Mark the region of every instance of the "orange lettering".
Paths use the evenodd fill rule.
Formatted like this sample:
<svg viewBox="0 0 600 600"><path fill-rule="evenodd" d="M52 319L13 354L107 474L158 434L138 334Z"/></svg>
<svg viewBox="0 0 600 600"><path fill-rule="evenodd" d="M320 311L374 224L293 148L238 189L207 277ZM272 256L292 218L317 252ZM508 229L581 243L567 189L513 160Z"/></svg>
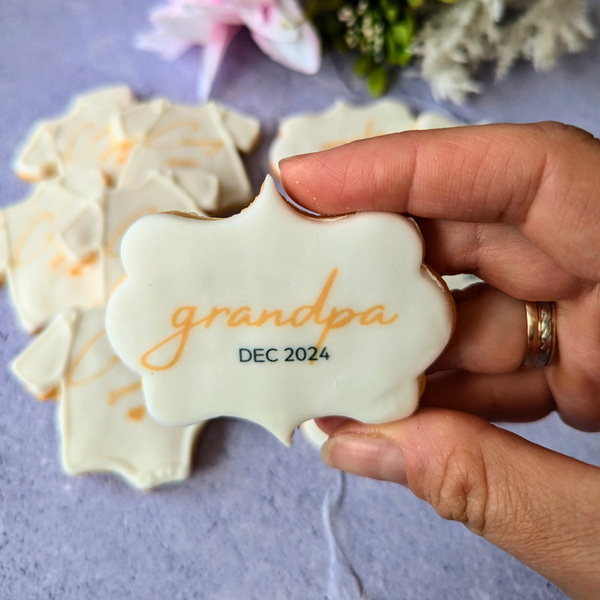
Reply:
<svg viewBox="0 0 600 600"><path fill-rule="evenodd" d="M361 313L355 313L352 309L346 308L339 311L334 307L327 318L322 322L325 326L317 344L317 349L320 349L323 345L327 336L331 330L345 327L350 324L353 319ZM338 316L343 318L338 320Z"/></svg>
<svg viewBox="0 0 600 600"><path fill-rule="evenodd" d="M170 368L177 363L186 345L189 334L192 328L197 325L193 321L197 307L189 306L185 306L176 310L173 314L171 320L171 324L176 328L181 329L152 348L141 357L141 364L146 368L152 370L165 370ZM148 362L148 358L156 351L179 337L181 337L178 347L171 361L165 365L153 365ZM178 317L184 313L183 320Z"/></svg>
<svg viewBox="0 0 600 600"><path fill-rule="evenodd" d="M359 320L360 325L367 326L371 325L377 322L383 325L387 325L393 322L399 317L397 313L388 320L385 320L384 314L385 306L381 305L376 305L367 310L363 312ZM378 312L372 317L369 316L374 312Z"/></svg>
<svg viewBox="0 0 600 600"><path fill-rule="evenodd" d="M32 238L34 233L41 224L45 221L54 224L54 215L50 212L44 212L32 221L26 229L22 236L15 245L14 256L14 263L15 267L24 267L35 261L39 257L51 246L55 237L53 233L47 233L44 237L42 242L36 251L32 252L28 257L23 256L26 245L29 245L28 241Z"/></svg>
<svg viewBox="0 0 600 600"><path fill-rule="evenodd" d="M203 323L206 329L210 327L218 315L221 313L228 315L231 313L230 309L226 308L219 309L214 307L208 317L198 322L198 324Z"/></svg>
<svg viewBox="0 0 600 600"><path fill-rule="evenodd" d="M250 316L251 308L247 306L243 306L234 311L229 318L227 322L227 326L233 328L239 327L244 324L251 325L253 324L250 321Z"/></svg>
<svg viewBox="0 0 600 600"><path fill-rule="evenodd" d="M290 325L296 328L301 327L312 321L317 325L324 326L317 344L318 350L322 347L327 337L332 330L344 328L357 318L360 326L369 326L374 324L389 325L398 318L398 313L386 320L384 305L376 305L362 312L357 312L350 308L332 308L327 316L323 316L324 309L339 271L333 268L314 304L301 306L293 310L289 318L285 319L282 310L271 311L264 309L256 321L251 321L252 311L251 306L243 306L236 309L213 307L207 316L195 321L197 306L184 306L177 309L172 315L171 324L177 331L149 350L141 357L141 365L148 369L156 371L169 369L177 363L186 347L191 330L198 326L203 325L205 329L209 329L221 313L227 316L226 327L236 328L244 325L250 327L262 327L270 321L276 327ZM179 342L171 360L163 365L150 364L149 359L152 354L175 339Z"/></svg>
<svg viewBox="0 0 600 600"><path fill-rule="evenodd" d="M100 378L110 370L114 365L121 363L117 355L112 355L109 359L107 364L96 372L82 379L76 380L75 373L86 356L92 348L106 333L104 328L92 336L73 359L67 377L67 384L73 387L86 385Z"/></svg>
<svg viewBox="0 0 600 600"><path fill-rule="evenodd" d="M128 418L134 421L140 421L144 418L146 411L145 405L138 405L128 410L127 414Z"/></svg>

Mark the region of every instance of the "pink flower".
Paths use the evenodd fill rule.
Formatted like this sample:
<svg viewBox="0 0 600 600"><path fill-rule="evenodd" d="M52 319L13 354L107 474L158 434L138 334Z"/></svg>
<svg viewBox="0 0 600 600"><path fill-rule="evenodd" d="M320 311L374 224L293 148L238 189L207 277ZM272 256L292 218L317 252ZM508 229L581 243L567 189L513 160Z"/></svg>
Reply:
<svg viewBox="0 0 600 600"><path fill-rule="evenodd" d="M136 40L136 46L141 49L156 52L168 60L175 60L193 46L197 45L205 47L198 82L198 96L203 101L207 101L216 74L231 41L242 25L246 26L260 49L271 58L290 69L307 74L315 74L321 66L321 51L319 37L312 25L306 21L302 10L295 0L170 0L170 4L151 11L150 20L156 26L154 31L139 36Z"/></svg>

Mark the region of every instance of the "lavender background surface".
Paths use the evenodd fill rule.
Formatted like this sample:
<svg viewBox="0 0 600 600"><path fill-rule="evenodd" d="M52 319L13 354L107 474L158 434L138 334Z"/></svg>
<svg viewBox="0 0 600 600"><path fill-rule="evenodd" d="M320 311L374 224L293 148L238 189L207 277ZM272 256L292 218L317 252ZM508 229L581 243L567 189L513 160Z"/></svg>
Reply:
<svg viewBox="0 0 600 600"><path fill-rule="evenodd" d="M0 599L168 599L353 600L362 596L371 600L489 600L502 599L555 600L566 597L541 577L457 524L443 521L429 507L400 486L341 476L323 466L317 453L298 434L290 450L261 428L246 422L219 419L208 426L198 445L193 473L187 482L145 494L135 491L113 475L66 477L60 469L53 403L39 404L22 391L4 367L27 342L27 336L18 329L4 291L0 296ZM133 33L145 27L148 4L141 0L80 1L68 0L1 0L0 5L0 204L15 202L27 193L28 186L14 177L10 166L12 154L34 120L60 113L73 95L94 86L124 82L143 98L161 94L184 103L194 102L197 53L191 52L176 63L163 63L158 57L131 49ZM235 39L214 87L214 98L262 118L263 143L247 162L256 191L268 169L266 152L281 117L292 112L323 109L339 97L355 102L367 101L361 83L353 82L347 60L327 57L320 75L311 78L288 71L262 55L245 32ZM572 123L600 135L600 44L595 42L587 55L566 57L551 74L535 74L528 65L519 66L503 84L490 81L487 92L459 108L447 105L440 108L465 121L499 121L522 122L551 119ZM600 436L572 431L553 416L539 423L510 427L526 438L600 466ZM395 84L392 95L407 101L416 111L434 106L426 84L417 79L403 79ZM597 23L600 3L593 2Z"/></svg>

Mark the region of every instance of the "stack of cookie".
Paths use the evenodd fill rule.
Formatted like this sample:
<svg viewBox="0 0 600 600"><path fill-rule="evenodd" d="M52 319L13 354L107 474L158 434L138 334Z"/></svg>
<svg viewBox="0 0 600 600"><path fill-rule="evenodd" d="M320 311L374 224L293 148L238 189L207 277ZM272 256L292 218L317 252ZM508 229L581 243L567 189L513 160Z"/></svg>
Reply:
<svg viewBox="0 0 600 600"><path fill-rule="evenodd" d="M122 474L134 486L145 488L185 478L189 472L192 448L201 426L174 428L159 425L146 414L140 378L122 363L109 345L103 326L107 298L124 274L120 259L120 241L131 224L145 215L166 211L191 212L202 216L226 214L248 204L252 197L251 187L239 153L251 151L260 136L260 122L216 104L182 107L161 99L141 104L126 87L110 87L78 97L63 116L37 125L16 158L15 169L19 177L36 184L29 198L0 212L0 270L19 321L29 333L41 332L13 363L13 370L22 383L40 399L58 398L63 467L71 474L104 469Z"/></svg>

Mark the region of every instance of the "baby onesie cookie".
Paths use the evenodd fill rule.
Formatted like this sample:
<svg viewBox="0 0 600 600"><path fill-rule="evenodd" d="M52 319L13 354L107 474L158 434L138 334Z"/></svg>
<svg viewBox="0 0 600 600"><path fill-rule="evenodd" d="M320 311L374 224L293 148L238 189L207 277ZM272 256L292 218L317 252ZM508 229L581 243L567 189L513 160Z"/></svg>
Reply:
<svg viewBox="0 0 600 600"><path fill-rule="evenodd" d="M13 371L26 388L40 398L59 397L58 411L63 469L72 475L94 471L110 471L119 474L134 486L144 489L187 478L190 470L191 457L195 441L203 423L179 429L158 424L145 411L141 379L120 361L110 346L104 328L105 308L84 311L70 310L57 317L49 326L12 364Z"/></svg>
<svg viewBox="0 0 600 600"><path fill-rule="evenodd" d="M14 167L18 176L26 181L39 182L54 176L67 174L73 167L99 167L105 175L109 183L115 183L119 177L131 151L131 145L116 139L113 129L115 118L136 101L128 87L118 86L99 89L81 96L74 101L68 113L63 117L38 124L16 158Z"/></svg>
<svg viewBox="0 0 600 600"><path fill-rule="evenodd" d="M294 155L325 150L357 140L414 129L415 117L404 104L394 100L381 100L375 103L363 106L352 106L338 100L331 108L322 113L289 116L281 120L278 134L269 150L269 164L274 173L279 176L278 162L282 159Z"/></svg>
<svg viewBox="0 0 600 600"><path fill-rule="evenodd" d="M129 226L141 216L167 210L202 213L193 197L173 181L179 174L165 175L152 173L136 188L105 190L99 171L77 169L62 178L40 184L31 199L6 209L0 213L0 258L0 269L5 273L12 302L25 329L33 333L57 314L71 307L93 308L105 304L109 291L123 275L119 254L121 238ZM213 202L218 192L217 179L212 175L197 171L182 175L186 185Z"/></svg>
<svg viewBox="0 0 600 600"><path fill-rule="evenodd" d="M0 255L4 255L4 273L12 303L24 328L30 332L35 332L53 316L71 306L93 307L103 303L101 256L90 250L98 244L98 228L82 231L76 240L72 235L67 235L70 247L61 233L69 230L80 215L91 210L98 216L102 214L98 204L104 191L100 189L93 195L83 195L77 192L77 178L70 181L76 184L73 189L69 187L69 180L56 179L40 184L28 200L4 209L0 214Z"/></svg>
<svg viewBox="0 0 600 600"><path fill-rule="evenodd" d="M251 186L237 149L250 150L256 142L259 134L258 120L246 117L215 104L196 106L178 106L162 100L160 114L149 114L146 106L136 107L120 118L120 136L124 139L143 137L141 143L136 146L121 179L121 186L130 186L146 176L149 171L156 170L191 168L209 171L220 179L219 211L248 203L251 198Z"/></svg>
<svg viewBox="0 0 600 600"><path fill-rule="evenodd" d="M310 418L329 415L344 416L375 424L405 417L415 410L423 385L423 373L445 347L454 325L453 302L444 284L423 265L423 242L414 222L396 214L363 213L328 219L311 217L294 210L280 195L269 176L259 196L245 211L226 219L196 219L174 214L151 215L136 222L123 238L121 256L127 276L111 295L107 309L107 333L116 352L127 365L142 377L148 410L161 423L183 426L218 416L236 416L256 421L289 445L294 428Z"/></svg>

